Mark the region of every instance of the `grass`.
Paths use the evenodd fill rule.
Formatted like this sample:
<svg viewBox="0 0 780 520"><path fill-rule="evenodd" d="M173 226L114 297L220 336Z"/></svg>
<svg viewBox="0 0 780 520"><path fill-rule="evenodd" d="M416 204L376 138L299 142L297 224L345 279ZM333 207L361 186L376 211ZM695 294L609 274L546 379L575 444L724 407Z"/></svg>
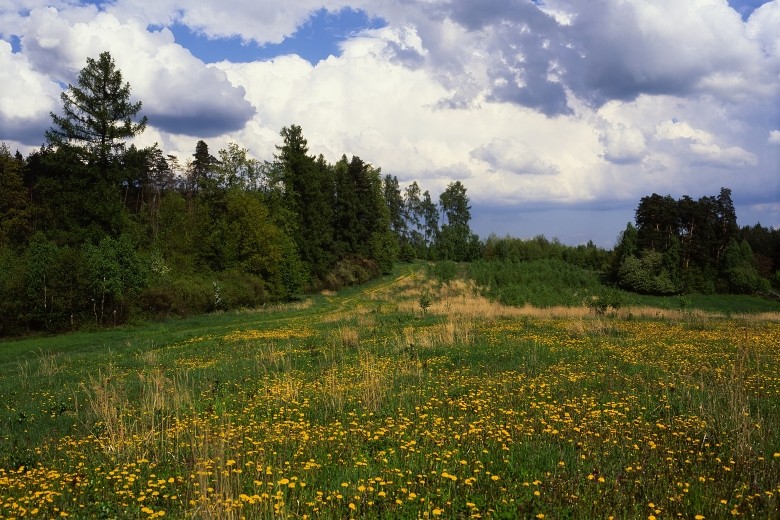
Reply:
<svg viewBox="0 0 780 520"><path fill-rule="evenodd" d="M631 307L603 317L584 307L509 307L484 298L474 285L445 273L406 264L388 278L337 294L326 293L297 304L105 331L11 341L0 344L0 517L171 518L618 518L775 517L780 509L780 364L780 315L747 316L739 307L729 312ZM420 308L421 295L428 294L429 306Z"/></svg>

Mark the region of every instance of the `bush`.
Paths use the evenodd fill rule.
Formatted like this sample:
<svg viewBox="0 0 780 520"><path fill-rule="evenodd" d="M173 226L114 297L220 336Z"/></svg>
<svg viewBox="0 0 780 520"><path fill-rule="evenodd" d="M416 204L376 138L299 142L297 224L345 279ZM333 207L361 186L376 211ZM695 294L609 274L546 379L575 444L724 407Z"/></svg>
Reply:
<svg viewBox="0 0 780 520"><path fill-rule="evenodd" d="M456 262L449 260L443 260L429 265L428 270L428 275L436 279L441 284L447 283L455 279L458 274L458 265Z"/></svg>
<svg viewBox="0 0 780 520"><path fill-rule="evenodd" d="M334 290L338 290L344 287L362 284L370 280L378 277L381 273L380 267L375 261L359 257L351 257L339 261L330 272L326 276L321 285L323 289Z"/></svg>
<svg viewBox="0 0 780 520"><path fill-rule="evenodd" d="M621 286L628 290L643 294L668 295L677 294L681 292L680 286L672 280L670 273L663 266L663 255L659 252L652 250L645 250L639 258L631 255L624 258L618 270L618 279Z"/></svg>
<svg viewBox="0 0 780 520"><path fill-rule="evenodd" d="M484 291L488 297L494 298L507 305L522 306L527 304L539 307L566 306L580 306L586 298L604 290L596 274L558 259L549 259L525 262L510 260L481 261L473 262L469 267L469 274Z"/></svg>

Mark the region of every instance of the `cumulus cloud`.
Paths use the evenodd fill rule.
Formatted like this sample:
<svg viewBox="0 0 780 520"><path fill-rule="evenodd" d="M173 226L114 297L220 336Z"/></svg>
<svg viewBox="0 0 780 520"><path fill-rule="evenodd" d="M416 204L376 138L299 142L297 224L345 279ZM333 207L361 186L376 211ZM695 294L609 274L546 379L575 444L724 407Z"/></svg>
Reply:
<svg viewBox="0 0 780 520"><path fill-rule="evenodd" d="M244 97L244 88L233 86L222 71L204 64L185 49L174 42L172 34L166 29L151 31L137 21L120 22L114 15L104 12L95 14L89 21L74 21L68 17L81 18L68 11L62 14L53 8L33 10L25 20L25 33L21 39L24 53L35 70L45 73L63 83L75 84L78 73L86 64L86 57L96 57L106 49L111 53L124 77L131 84L133 97L142 101L144 114L149 118L150 124L166 132L210 137L241 129L255 113L251 105Z"/></svg>
<svg viewBox="0 0 780 520"><path fill-rule="evenodd" d="M0 40L0 68L3 72L3 87L0 91L0 140L8 140L30 145L38 145L42 143L45 130L51 125L50 112L55 109L55 101L59 92L59 86L44 75L34 70L24 55L12 53L10 44Z"/></svg>
<svg viewBox="0 0 780 520"><path fill-rule="evenodd" d="M769 134L768 143L776 145L780 145L780 130L772 130Z"/></svg>
<svg viewBox="0 0 780 520"><path fill-rule="evenodd" d="M582 59L567 62L570 72L571 85L581 95L591 98L596 104L612 99L631 100L643 93L684 95L698 90L704 82L714 74L727 74L736 69L743 70L745 66L755 66L760 58L755 49L744 37L743 25L739 15L722 0L701 0L686 2L667 0L649 3L639 1L613 2L603 0L583 5L568 2L568 7L577 11L569 33ZM750 84L743 78L740 87L750 89Z"/></svg>
<svg viewBox="0 0 780 520"><path fill-rule="evenodd" d="M690 152L688 159L691 164L698 165L706 165L721 168L729 168L733 169L756 165L758 161L755 155L738 146L724 146L716 142L715 136L706 131L694 128L686 123L665 121L658 126L656 135L657 139L670 141Z"/></svg>
<svg viewBox="0 0 780 520"><path fill-rule="evenodd" d="M504 171L518 175L552 175L558 172L556 166L535 155L524 142L514 139L495 138L487 144L474 149L471 153L471 157L487 163L491 171Z"/></svg>
<svg viewBox="0 0 780 520"><path fill-rule="evenodd" d="M639 129L620 124L608 128L602 136L602 140L605 149L604 156L607 161L617 164L630 164L640 162L647 152L647 146L645 136Z"/></svg>

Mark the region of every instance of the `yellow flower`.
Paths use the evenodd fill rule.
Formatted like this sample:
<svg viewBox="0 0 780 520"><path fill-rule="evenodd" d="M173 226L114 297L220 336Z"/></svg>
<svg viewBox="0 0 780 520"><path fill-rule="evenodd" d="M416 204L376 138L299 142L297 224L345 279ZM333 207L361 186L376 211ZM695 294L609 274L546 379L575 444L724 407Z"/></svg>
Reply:
<svg viewBox="0 0 780 520"><path fill-rule="evenodd" d="M433 509L432 514L435 516L440 516L443 512L443 510L438 508L434 508L436 509Z"/></svg>
<svg viewBox="0 0 780 520"><path fill-rule="evenodd" d="M695 520L704 520L706 516L699 514L694 516Z"/></svg>

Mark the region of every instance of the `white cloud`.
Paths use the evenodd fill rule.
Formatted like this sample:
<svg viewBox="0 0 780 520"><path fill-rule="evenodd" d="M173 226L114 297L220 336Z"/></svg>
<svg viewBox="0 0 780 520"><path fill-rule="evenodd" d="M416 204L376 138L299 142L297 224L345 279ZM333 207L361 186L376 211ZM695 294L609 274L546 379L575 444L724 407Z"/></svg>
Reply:
<svg viewBox="0 0 780 520"><path fill-rule="evenodd" d="M769 134L768 143L778 145L780 145L780 130L771 130Z"/></svg>
<svg viewBox="0 0 780 520"><path fill-rule="evenodd" d="M33 145L43 142L43 131L49 126L50 120L49 113L55 109L55 101L59 93L59 87L47 77L33 69L24 55L12 53L10 44L0 40L0 68L3 72L2 88L0 92L0 140L6 140Z"/></svg>
<svg viewBox="0 0 780 520"><path fill-rule="evenodd" d="M699 165L707 165L720 168L740 168L748 166L754 166L758 163L757 156L738 146L724 146L717 143L714 135L706 131L694 128L686 123L667 121L658 126L656 137L661 140L684 141L677 144L692 153L687 160L692 164Z"/></svg>
<svg viewBox="0 0 780 520"><path fill-rule="evenodd" d="M149 117L151 124L172 133L181 133L189 135L213 136L240 129L253 115L253 108L244 98L243 89L232 86L223 72L216 68L207 66L193 56L190 52L174 42L172 34L166 29L151 32L136 20L121 23L113 14L99 13L89 20L72 22L55 9L34 10L26 20L26 32L22 38L24 53L34 68L60 81L75 84L78 73L86 64L86 57L96 58L101 52L108 50L132 88L132 95L143 102L143 113Z"/></svg>
<svg viewBox="0 0 780 520"><path fill-rule="evenodd" d="M487 163L490 171L502 171L517 175L553 175L558 173L558 168L553 164L539 157L529 149L528 144L515 139L495 138L487 144L475 149L471 152L471 157L480 161Z"/></svg>
<svg viewBox="0 0 780 520"><path fill-rule="evenodd" d="M620 125L608 127L604 133L602 140L604 144L605 151L604 156L607 161L618 164L628 164L640 162L647 152L646 140L643 133L639 129L619 124Z"/></svg>

